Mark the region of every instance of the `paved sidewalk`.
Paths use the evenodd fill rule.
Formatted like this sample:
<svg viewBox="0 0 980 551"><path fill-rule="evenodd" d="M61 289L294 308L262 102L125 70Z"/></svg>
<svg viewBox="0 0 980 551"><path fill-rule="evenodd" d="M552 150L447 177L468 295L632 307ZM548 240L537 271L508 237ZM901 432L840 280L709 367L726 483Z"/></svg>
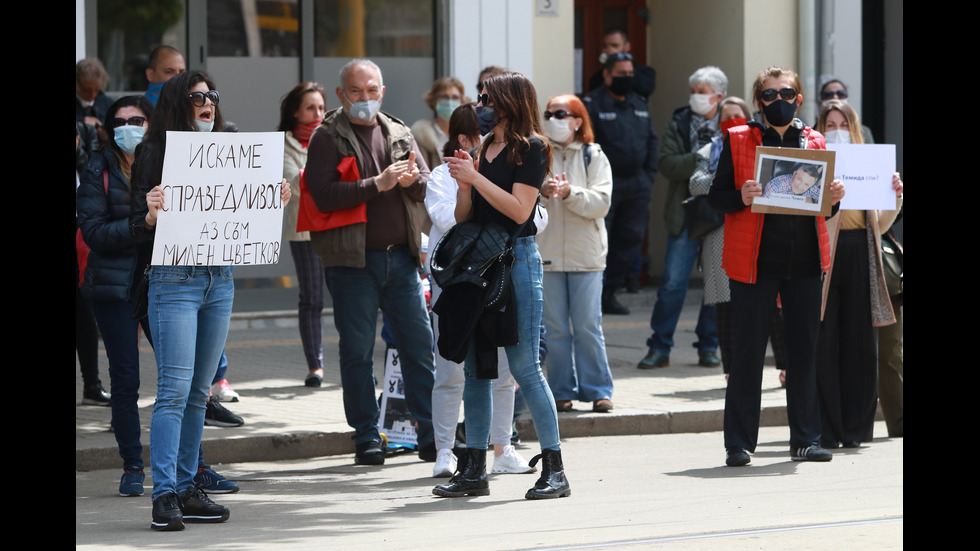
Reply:
<svg viewBox="0 0 980 551"><path fill-rule="evenodd" d="M241 312L259 291L239 291L226 350L229 361L228 378L242 401L224 404L245 419L245 426L234 428L205 427L205 456L210 464L251 461L270 461L353 453L353 445L344 416L337 363L338 338L330 314L323 317L325 376L323 388L311 389L302 386L307 372L299 338L295 309ZM591 403L575 403L576 411L559 414L562 437L719 431L722 427L725 381L721 368L698 368L694 330L701 294L700 289L689 292L675 338L676 345L668 368L641 371L635 366L645 353L655 289L646 288L638 294L621 296L633 312L627 316L605 316L604 325L606 345L615 383L612 413L591 413ZM110 426L110 408L76 406L76 470L115 469L122 467ZM145 459L149 457L149 423L156 390L156 373L152 351L144 339L141 346L142 380L140 407ZM763 426L785 425L785 392L780 388L777 369L767 368L763 376ZM376 373L381 376L384 346L379 337L376 349ZM100 358L100 374L107 390L110 384L104 350ZM525 443L533 438L533 427L528 419L519 426ZM76 361L76 405L81 403L82 385ZM719 457L723 456L723 442L717 443Z"/></svg>

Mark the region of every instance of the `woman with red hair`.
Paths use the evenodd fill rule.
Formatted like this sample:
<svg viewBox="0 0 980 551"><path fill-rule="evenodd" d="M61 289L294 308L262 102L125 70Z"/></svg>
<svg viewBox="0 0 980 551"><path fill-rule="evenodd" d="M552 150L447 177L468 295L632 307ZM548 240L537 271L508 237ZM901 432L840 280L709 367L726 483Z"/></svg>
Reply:
<svg viewBox="0 0 980 551"><path fill-rule="evenodd" d="M589 116L583 103L575 95L560 95L550 99L545 110L543 128L552 145L552 169L542 186L543 203L549 212L550 228L537 238L544 266L544 320L548 334L549 356L548 380L559 411L571 411L573 400L592 402L592 410L605 412L612 409L613 380L606 355L601 323L602 315L601 304L602 278L608 246L604 218L611 204L612 176L610 164L599 145L595 144Z"/></svg>

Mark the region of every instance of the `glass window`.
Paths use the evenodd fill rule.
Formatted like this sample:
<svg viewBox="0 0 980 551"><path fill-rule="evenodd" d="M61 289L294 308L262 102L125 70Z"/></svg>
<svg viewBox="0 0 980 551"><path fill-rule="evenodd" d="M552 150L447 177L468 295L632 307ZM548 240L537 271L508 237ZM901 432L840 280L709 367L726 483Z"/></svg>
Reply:
<svg viewBox="0 0 980 551"><path fill-rule="evenodd" d="M207 5L208 27L208 52L210 56L223 57L299 57L299 11L298 0L208 0Z"/></svg>
<svg viewBox="0 0 980 551"><path fill-rule="evenodd" d="M97 0L97 21L98 35L97 56L105 66L109 76L108 91L144 91L148 88L145 71L149 54L154 47L166 44L185 52L187 42L184 21L185 5L184 0L142 0L138 2L128 2L124 0Z"/></svg>
<svg viewBox="0 0 980 551"><path fill-rule="evenodd" d="M434 0L402 0L398 2L383 0L316 0L314 6L315 27L314 35L314 56L322 57L434 57L433 36Z"/></svg>

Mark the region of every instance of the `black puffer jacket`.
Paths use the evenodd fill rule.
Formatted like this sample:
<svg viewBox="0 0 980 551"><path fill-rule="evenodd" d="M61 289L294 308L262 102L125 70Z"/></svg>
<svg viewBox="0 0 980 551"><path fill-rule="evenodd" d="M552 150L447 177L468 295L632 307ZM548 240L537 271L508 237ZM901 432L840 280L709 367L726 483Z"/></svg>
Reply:
<svg viewBox="0 0 980 551"><path fill-rule="evenodd" d="M93 154L82 173L76 197L76 208L83 239L90 249L82 290L83 294L93 300L116 301L131 301L136 276L139 271L140 257L148 259L148 255L142 255L138 240L130 234L130 187L115 156L107 149ZM108 170L108 191L105 186L103 173Z"/></svg>

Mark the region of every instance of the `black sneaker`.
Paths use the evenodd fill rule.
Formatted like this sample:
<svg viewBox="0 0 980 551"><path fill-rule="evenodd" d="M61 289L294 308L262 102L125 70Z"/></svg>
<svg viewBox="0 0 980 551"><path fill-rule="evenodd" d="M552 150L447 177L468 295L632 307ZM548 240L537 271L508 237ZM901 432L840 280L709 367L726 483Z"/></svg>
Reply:
<svg viewBox="0 0 980 551"><path fill-rule="evenodd" d="M181 494L179 501L181 510L183 515L183 520L189 523L218 523L227 521L230 515L230 511L227 507L216 504L210 499L204 491L196 487L190 487Z"/></svg>
<svg viewBox="0 0 980 551"><path fill-rule="evenodd" d="M383 465L385 461L385 451L382 442L378 441L370 441L356 445L355 458L355 464L360 465Z"/></svg>
<svg viewBox="0 0 980 551"><path fill-rule="evenodd" d="M85 405L106 406L110 406L111 395L102 387L101 383L96 383L91 385L86 385L83 391L83 397L82 404Z"/></svg>
<svg viewBox="0 0 980 551"><path fill-rule="evenodd" d="M179 531L184 529L183 518L178 498L176 494L172 492L167 492L152 501L152 514L151 529L158 531Z"/></svg>
<svg viewBox="0 0 980 551"><path fill-rule="evenodd" d="M831 452L816 444L812 444L804 448L795 448L791 449L791 459L794 461L809 461L826 462L831 461L833 456Z"/></svg>
<svg viewBox="0 0 980 551"><path fill-rule="evenodd" d="M235 427L242 426L244 422L243 418L235 414L220 404L220 399L213 394L207 402L205 420L204 424L208 426L227 427Z"/></svg>
<svg viewBox="0 0 980 551"><path fill-rule="evenodd" d="M748 452L741 448L732 448L727 450L726 465L731 467L742 466L749 464L751 460Z"/></svg>

